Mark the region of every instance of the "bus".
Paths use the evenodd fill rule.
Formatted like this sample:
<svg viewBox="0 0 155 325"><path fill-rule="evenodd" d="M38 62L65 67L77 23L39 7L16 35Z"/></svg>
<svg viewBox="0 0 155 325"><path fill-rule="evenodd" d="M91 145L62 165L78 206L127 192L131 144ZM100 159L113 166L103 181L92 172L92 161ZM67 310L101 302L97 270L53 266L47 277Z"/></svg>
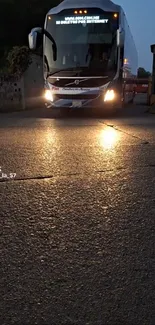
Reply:
<svg viewBox="0 0 155 325"><path fill-rule="evenodd" d="M103 109L119 109L123 107L125 103L133 101L135 93L135 80L137 76L138 64L138 57L136 47L124 12L121 6L115 4L110 0L78 0L77 2L72 0L64 0L57 6L51 9L47 14L45 20L44 27L37 27L32 29L28 37L29 41L29 49L36 50L39 45L38 39L42 39L43 43L43 71L45 88L44 93L45 102L48 107L71 108L94 107Z"/></svg>

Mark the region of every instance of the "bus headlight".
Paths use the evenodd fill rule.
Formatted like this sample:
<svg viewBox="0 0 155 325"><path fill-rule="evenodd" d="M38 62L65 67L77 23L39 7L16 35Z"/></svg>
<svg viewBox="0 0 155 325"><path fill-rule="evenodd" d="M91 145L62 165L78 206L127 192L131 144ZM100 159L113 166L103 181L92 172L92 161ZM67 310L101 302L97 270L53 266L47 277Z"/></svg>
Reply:
<svg viewBox="0 0 155 325"><path fill-rule="evenodd" d="M45 99L49 101L53 102L53 96L51 90L47 89L46 88L44 95Z"/></svg>
<svg viewBox="0 0 155 325"><path fill-rule="evenodd" d="M113 101L115 98L115 94L114 90L107 90L104 96L104 100L105 102L109 101Z"/></svg>

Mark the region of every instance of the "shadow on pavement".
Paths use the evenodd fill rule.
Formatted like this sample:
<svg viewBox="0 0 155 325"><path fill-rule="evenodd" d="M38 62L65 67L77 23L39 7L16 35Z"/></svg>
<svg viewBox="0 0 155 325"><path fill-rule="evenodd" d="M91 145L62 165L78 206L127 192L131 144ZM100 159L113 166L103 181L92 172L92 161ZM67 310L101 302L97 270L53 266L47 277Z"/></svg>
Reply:
<svg viewBox="0 0 155 325"><path fill-rule="evenodd" d="M0 119L7 118L43 118L47 119L49 118L56 119L83 118L88 118L92 119L97 118L103 119L101 118L125 118L123 117L132 118L138 116L142 117L142 116L146 117L146 114L148 110L148 106L138 105L129 105L123 108L123 109L116 112L100 110L93 108L86 108L70 110L65 108L60 109L58 108L50 108L44 107L36 109L32 109L24 111L1 113L0 115Z"/></svg>

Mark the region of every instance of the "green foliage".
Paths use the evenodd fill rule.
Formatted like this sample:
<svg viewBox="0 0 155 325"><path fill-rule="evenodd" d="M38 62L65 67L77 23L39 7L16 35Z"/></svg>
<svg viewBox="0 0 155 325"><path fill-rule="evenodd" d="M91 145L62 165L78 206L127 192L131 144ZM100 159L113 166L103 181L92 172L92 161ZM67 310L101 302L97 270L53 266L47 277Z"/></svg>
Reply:
<svg viewBox="0 0 155 325"><path fill-rule="evenodd" d="M151 74L150 72L145 70L144 68L140 67L139 66L138 73L138 78L145 78L143 79L148 78L149 78Z"/></svg>
<svg viewBox="0 0 155 325"><path fill-rule="evenodd" d="M8 72L11 74L14 74L18 76L22 75L26 70L31 63L32 61L30 54L31 54L29 49L25 46L19 47L20 46L16 46L12 48L7 57L8 68Z"/></svg>

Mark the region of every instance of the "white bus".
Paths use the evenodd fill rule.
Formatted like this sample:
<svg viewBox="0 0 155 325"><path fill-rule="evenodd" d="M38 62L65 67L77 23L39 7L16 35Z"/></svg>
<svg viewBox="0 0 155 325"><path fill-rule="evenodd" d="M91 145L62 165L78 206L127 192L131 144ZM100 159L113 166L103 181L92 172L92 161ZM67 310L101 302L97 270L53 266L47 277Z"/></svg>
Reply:
<svg viewBox="0 0 155 325"><path fill-rule="evenodd" d="M123 103L133 99L135 79L137 75L138 63L138 57L136 47L123 9L109 0L78 0L77 2L72 0L65 0L57 6L51 9L46 16L44 27L37 27L32 29L29 35L29 48L34 51L37 47L37 39L40 33L43 37L43 50L45 89L45 102L50 107L54 106L61 108L78 108L86 106L100 107L102 109L121 108Z"/></svg>

